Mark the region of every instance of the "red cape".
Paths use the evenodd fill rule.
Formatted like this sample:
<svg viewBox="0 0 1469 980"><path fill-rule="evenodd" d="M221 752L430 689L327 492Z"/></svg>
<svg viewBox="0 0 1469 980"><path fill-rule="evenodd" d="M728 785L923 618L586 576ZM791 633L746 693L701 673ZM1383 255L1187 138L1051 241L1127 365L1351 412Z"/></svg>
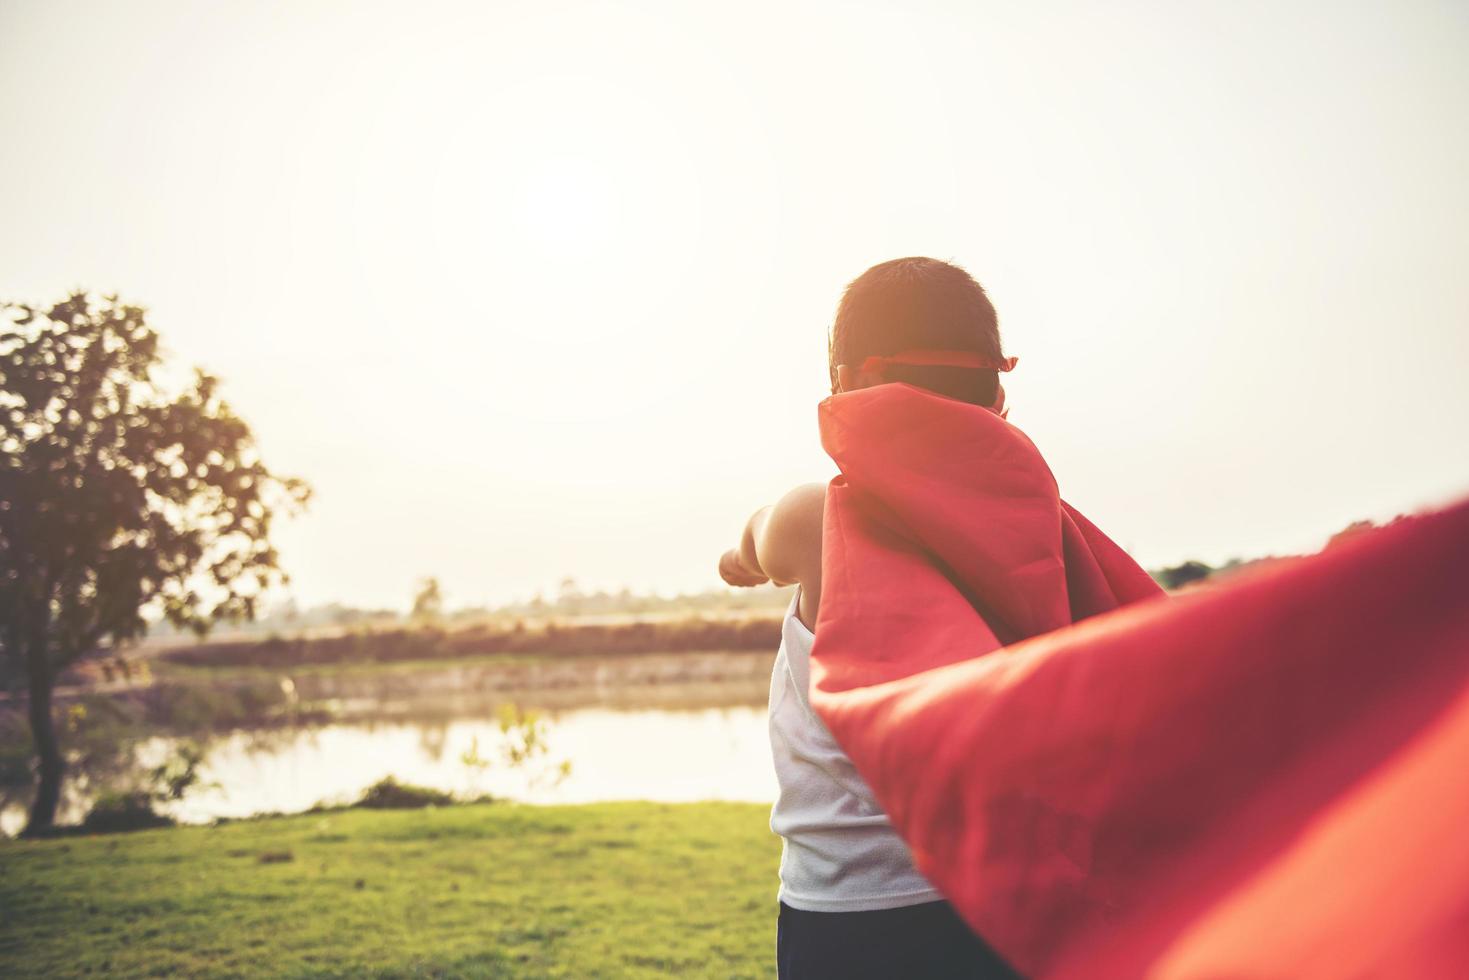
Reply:
<svg viewBox="0 0 1469 980"><path fill-rule="evenodd" d="M1452 976L1469 960L1469 640L1469 505L1400 523L1307 559L1292 560L1171 601L1125 553L1059 498L1050 469L1023 433L990 411L898 383L834 396L820 404L822 442L842 471L828 489L823 540L823 588L812 659L812 704L872 788L923 870L981 936L1025 974L1062 977L1221 977Z"/></svg>

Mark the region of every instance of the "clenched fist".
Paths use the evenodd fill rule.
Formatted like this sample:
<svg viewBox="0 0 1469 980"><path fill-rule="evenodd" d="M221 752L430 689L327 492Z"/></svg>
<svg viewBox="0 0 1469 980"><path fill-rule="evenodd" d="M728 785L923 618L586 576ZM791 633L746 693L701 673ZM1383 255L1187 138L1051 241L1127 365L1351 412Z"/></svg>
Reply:
<svg viewBox="0 0 1469 980"><path fill-rule="evenodd" d="M721 577L727 584L738 587L750 587L760 585L769 581L769 577L758 571L752 570L742 561L739 549L730 549L720 558L719 571Z"/></svg>

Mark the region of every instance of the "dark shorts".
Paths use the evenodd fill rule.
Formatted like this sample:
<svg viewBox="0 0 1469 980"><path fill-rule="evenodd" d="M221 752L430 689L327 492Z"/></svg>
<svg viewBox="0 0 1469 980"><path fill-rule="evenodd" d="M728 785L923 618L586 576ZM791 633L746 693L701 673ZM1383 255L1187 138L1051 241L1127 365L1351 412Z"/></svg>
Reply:
<svg viewBox="0 0 1469 980"><path fill-rule="evenodd" d="M944 980L964 978L1015 978L1020 977L965 925L947 901L939 901L887 910L847 912L813 912L794 909L780 902L777 935L778 973L780 980Z"/></svg>

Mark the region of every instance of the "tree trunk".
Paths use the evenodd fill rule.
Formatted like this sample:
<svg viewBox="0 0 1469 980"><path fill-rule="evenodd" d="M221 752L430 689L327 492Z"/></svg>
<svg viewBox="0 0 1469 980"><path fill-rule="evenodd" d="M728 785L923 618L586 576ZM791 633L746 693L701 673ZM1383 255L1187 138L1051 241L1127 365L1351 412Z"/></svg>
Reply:
<svg viewBox="0 0 1469 980"><path fill-rule="evenodd" d="M64 769L64 762L52 715L52 695L53 679L42 654L29 658L29 718L37 760L36 792L23 836L41 836L53 826L59 801Z"/></svg>

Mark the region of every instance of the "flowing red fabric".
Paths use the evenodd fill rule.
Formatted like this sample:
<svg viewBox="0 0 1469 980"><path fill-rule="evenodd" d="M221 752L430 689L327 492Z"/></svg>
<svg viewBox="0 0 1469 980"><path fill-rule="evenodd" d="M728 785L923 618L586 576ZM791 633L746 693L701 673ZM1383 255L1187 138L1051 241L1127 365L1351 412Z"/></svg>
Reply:
<svg viewBox="0 0 1469 980"><path fill-rule="evenodd" d="M1170 600L1126 554L1062 500L1041 454L1019 430L990 411L896 383L833 396L819 407L822 442L842 471L828 488L823 539L823 586L812 661L811 703L867 781L927 875L978 933L1024 974L1046 977L1463 977L1469 952L1469 505L1397 523L1332 548Z"/></svg>

